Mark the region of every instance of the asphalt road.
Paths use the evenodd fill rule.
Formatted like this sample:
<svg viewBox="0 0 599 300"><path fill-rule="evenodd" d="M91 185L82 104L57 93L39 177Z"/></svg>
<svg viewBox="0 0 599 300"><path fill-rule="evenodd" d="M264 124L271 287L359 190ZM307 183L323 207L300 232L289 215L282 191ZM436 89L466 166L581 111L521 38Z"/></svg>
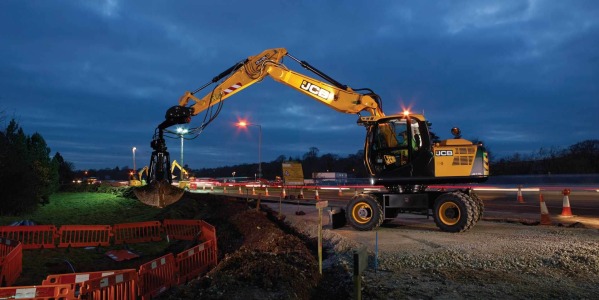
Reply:
<svg viewBox="0 0 599 300"><path fill-rule="evenodd" d="M507 221L533 223L540 220L540 195L542 194L552 220L557 224L569 225L579 223L591 228L599 228L599 192L595 189L585 188L577 189L573 187L568 199L574 217L564 217L560 216L563 210L564 196L562 192L563 188L559 187L522 188L522 195L523 202L518 201L518 192L516 188L500 188L487 187L474 190L485 203L485 212L482 220L497 221ZM215 187L211 189L199 189L194 192L205 192L221 194L225 193L232 196L238 196L244 198L261 198L265 203L271 201L285 203L298 207L313 206L317 202L315 198L316 194L314 189L285 189L286 200L282 195L282 188L252 188L242 187L241 192L238 187L228 187L226 191L221 187ZM320 200L327 200L330 206L344 207L349 199L354 196L356 192L360 193L366 190L362 188L338 188L332 187L319 189L318 194ZM398 219L406 218L406 214L399 214ZM304 195L302 199L297 199L300 194Z"/></svg>

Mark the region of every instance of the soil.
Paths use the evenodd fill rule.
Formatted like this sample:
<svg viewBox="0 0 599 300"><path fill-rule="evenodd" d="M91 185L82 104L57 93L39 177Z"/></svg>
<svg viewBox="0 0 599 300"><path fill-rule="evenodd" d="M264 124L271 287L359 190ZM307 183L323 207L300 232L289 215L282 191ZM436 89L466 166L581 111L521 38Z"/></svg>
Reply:
<svg viewBox="0 0 599 300"><path fill-rule="evenodd" d="M318 266L316 240L303 235L277 217L274 212L262 206L260 211L256 210L256 203L239 202L237 199L211 195L186 193L180 201L166 208L158 218L190 218L201 219L216 227L218 246L218 265L206 275L183 286L174 287L160 299L345 299L350 298L346 285L339 283L352 282L348 272L342 265L330 265L320 274Z"/></svg>

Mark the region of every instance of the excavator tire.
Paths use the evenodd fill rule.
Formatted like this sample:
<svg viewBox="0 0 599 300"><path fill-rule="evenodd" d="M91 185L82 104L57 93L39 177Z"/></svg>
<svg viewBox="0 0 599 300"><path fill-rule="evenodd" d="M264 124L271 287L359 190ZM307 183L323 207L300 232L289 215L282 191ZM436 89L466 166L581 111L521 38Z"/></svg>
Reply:
<svg viewBox="0 0 599 300"><path fill-rule="evenodd" d="M384 215L382 205L373 197L366 194L360 194L360 195L353 197L348 204L346 210L346 218L351 226L357 230L366 231L374 229L380 226L384 220Z"/></svg>
<svg viewBox="0 0 599 300"><path fill-rule="evenodd" d="M476 222L479 213L478 206L472 198L461 192L453 192L440 195L435 201L433 215L437 227L446 232L464 232L471 228Z"/></svg>
<svg viewBox="0 0 599 300"><path fill-rule="evenodd" d="M163 208L176 202L180 200L184 194L184 190L176 187L165 181L154 181L149 184L144 186L134 188L134 193L139 201L145 204L150 206L154 206L159 208Z"/></svg>
<svg viewBox="0 0 599 300"><path fill-rule="evenodd" d="M472 192L470 195L470 196L474 201L476 204L478 208L478 213L476 219L476 221L478 221L482 218L484 211L484 203L476 193Z"/></svg>

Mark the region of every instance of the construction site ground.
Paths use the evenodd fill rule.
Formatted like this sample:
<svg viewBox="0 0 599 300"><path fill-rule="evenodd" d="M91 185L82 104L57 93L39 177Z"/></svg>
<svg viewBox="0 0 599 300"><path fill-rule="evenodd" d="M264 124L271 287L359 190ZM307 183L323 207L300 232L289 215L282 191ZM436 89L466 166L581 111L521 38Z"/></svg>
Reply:
<svg viewBox="0 0 599 300"><path fill-rule="evenodd" d="M314 201L262 202L258 211L256 201L240 195L216 195L212 193L186 193L180 201L159 211L153 219L201 219L216 227L219 264L206 275L171 289L159 296L160 299L350 299L354 297L353 252L364 245L368 253L368 266L360 278L362 282L361 294L363 299L593 299L599 294L599 233L597 227L583 218L554 218L551 225L539 225L539 215L516 215L486 210L482 219L469 231L461 233L440 232L430 217L423 215L402 215L374 231L358 231L346 226L332 229L329 207L322 210L324 256L321 275L319 271L317 244L319 217ZM130 245L135 251L143 250L139 258L117 263L104 255L105 249L50 249L25 251L23 261L31 261L31 254L49 258L44 266L31 265L23 270L18 285L38 284L48 274L68 273L72 271L60 257L78 262L75 266L78 272L134 268L167 252L179 253L192 245L189 241L171 241Z"/></svg>
<svg viewBox="0 0 599 300"><path fill-rule="evenodd" d="M375 231L356 231L348 226L332 229L328 209L323 210L324 261L322 275L319 273L317 256L318 212L314 205L299 205L291 203L262 203L260 211L255 210L256 202L225 196L187 193L183 199L164 211L178 218L200 218L216 226L219 245L219 265L205 276L186 285L177 287L160 298L167 299L346 299L354 297L353 253L358 247L366 246L369 254L369 266L362 276L362 299L454 299L458 298L481 299L590 299L599 294L599 235L596 228L589 228L577 222L562 223L555 219L554 225L540 225L532 219L507 218L489 213L468 232L454 234L439 231L427 216L401 215L395 220Z"/></svg>

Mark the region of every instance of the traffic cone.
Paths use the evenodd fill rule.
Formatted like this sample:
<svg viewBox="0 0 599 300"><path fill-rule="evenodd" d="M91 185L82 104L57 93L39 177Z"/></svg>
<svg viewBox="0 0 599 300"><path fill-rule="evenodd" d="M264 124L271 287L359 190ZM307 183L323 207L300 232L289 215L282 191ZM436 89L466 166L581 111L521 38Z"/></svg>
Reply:
<svg viewBox="0 0 599 300"><path fill-rule="evenodd" d="M342 190L340 186L338 193L338 196L343 196Z"/></svg>
<svg viewBox="0 0 599 300"><path fill-rule="evenodd" d="M265 196L269 196L268 187L265 187Z"/></svg>
<svg viewBox="0 0 599 300"><path fill-rule="evenodd" d="M316 189L315 192L315 200L320 200L319 193L318 194L318 189Z"/></svg>
<svg viewBox="0 0 599 300"><path fill-rule="evenodd" d="M540 224L543 225L550 225L552 224L548 210L543 197L542 193L539 194L540 201L541 217Z"/></svg>
<svg viewBox="0 0 599 300"><path fill-rule="evenodd" d="M521 189L522 187L522 185L520 185L518 186L517 201L520 203L525 203L522 193Z"/></svg>
<svg viewBox="0 0 599 300"><path fill-rule="evenodd" d="M570 207L569 198L570 190L568 189L564 189L562 192L563 196L564 194L563 201L563 207L562 212L560 216L565 217L573 217L573 215Z"/></svg>

